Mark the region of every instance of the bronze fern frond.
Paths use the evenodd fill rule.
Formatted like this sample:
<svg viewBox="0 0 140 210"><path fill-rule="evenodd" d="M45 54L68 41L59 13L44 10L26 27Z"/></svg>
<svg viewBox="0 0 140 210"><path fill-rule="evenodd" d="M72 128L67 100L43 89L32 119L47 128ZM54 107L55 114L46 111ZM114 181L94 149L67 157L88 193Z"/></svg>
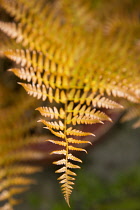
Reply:
<svg viewBox="0 0 140 210"><path fill-rule="evenodd" d="M63 158L52 163L62 166L55 173L63 173L59 178L62 190L66 201L69 206L69 198L72 191L76 174L72 169L81 168L73 162L83 162L72 153L75 151L86 151L81 144L91 144L91 142L83 140L83 136L95 135L90 132L86 132L79 130L78 125L82 124L86 125L99 123L103 124L106 121L111 121L110 117L101 109L117 109L124 108L119 103L119 98L127 100L137 104L140 104L139 62L136 50L133 46L135 31L140 34L137 28L140 25L136 18L136 23L130 31L129 24L124 25L123 21L118 21L116 26L123 30L116 30L112 29L114 23L109 24L94 17L87 5L81 0L71 2L62 0L58 1L42 1L38 3L35 0L30 2L26 0L13 1L1 0L1 5L14 19L14 23L0 22L0 29L8 36L16 41L19 46L18 49L3 50L2 54L16 63L16 67L10 70L21 79L27 81L27 83L20 83L29 94L48 103L46 107L38 107L37 109L44 118L40 120L50 132L60 139L52 139L46 140L52 143L59 145L62 149L51 152L63 156ZM131 69L135 70L132 73ZM131 32L129 35L128 30Z"/></svg>
<svg viewBox="0 0 140 210"><path fill-rule="evenodd" d="M5 87L1 83L0 89L0 93L7 93L8 101L9 101L7 104L5 97L1 97L0 111L0 115L1 119L0 124L0 168L0 209L2 210L7 209L12 210L14 206L20 203L22 201L16 196L28 190L30 184L35 184L35 180L29 177L30 175L41 171L43 167L33 165L27 161L31 160L36 160L45 158L46 154L36 149L35 151L32 146L37 143L42 141L43 137L30 136L30 131L35 125L35 119L31 120L27 113L30 109L30 107L34 107L34 103L32 99L27 97L21 91L19 97L18 93L11 96L11 91ZM6 105L10 103L10 106Z"/></svg>

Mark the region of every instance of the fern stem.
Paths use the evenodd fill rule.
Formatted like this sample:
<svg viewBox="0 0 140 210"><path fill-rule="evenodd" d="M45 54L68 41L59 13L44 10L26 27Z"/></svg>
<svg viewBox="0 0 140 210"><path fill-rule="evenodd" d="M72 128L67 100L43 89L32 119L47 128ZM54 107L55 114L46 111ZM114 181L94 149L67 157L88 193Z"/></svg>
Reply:
<svg viewBox="0 0 140 210"><path fill-rule="evenodd" d="M67 130L67 101L66 99L65 106L65 112L64 127L64 132L66 144L66 183L67 183L66 187L67 189L68 187L68 176L67 178L68 174L67 176L68 172L67 174L68 167L67 162L68 164L68 154L69 152L68 145L67 132L66 134ZM66 191L65 199L69 207L70 207L69 198L69 194L66 188Z"/></svg>

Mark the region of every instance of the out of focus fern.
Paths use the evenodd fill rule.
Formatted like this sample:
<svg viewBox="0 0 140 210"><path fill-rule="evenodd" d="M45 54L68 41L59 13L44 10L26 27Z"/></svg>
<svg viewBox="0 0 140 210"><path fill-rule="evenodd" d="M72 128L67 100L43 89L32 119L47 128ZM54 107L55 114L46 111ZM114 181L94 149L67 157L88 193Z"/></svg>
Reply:
<svg viewBox="0 0 140 210"><path fill-rule="evenodd" d="M40 120L51 133L58 137L59 140L53 139L46 140L61 147L59 150L52 151L52 154L64 155L63 158L54 162L54 164L63 166L55 172L63 174L58 179L62 185L62 191L69 206L69 198L72 191L76 173L71 170L80 168L78 164L73 164L73 161L80 163L83 162L73 154L73 151L86 151L81 145L91 143L89 140L83 140L84 136L95 135L90 132L79 131L78 124L102 124L106 121L111 121L110 117L101 109L122 109L123 100L126 100L136 104L140 104L140 82L139 84L140 65L138 49L136 43L140 36L140 26L139 17L137 11L128 15L128 13L123 13L119 3L116 4L115 12L108 3L103 13L98 12L99 8L103 11L102 6L93 11L90 8L90 4L82 0L73 1L63 0L46 1L9 0L0 0L1 7L13 18L13 22L8 22L0 21L0 27L1 31L11 38L15 40L17 44L17 49L14 47L6 50L5 45L0 54L15 62L16 66L10 69L19 78L27 81L27 83L20 83L24 88L28 94L47 102L47 106L43 107L38 107L37 109L45 119Z"/></svg>
<svg viewBox="0 0 140 210"><path fill-rule="evenodd" d="M32 165L28 163L29 160L36 161L45 158L46 154L38 150L33 149L33 145L38 143L42 141L44 137L38 137L34 135L31 135L31 131L35 126L36 121L35 118L31 117L29 113L30 107L34 108L34 103L32 99L28 97L20 91L20 95L14 94L2 85L0 87L1 100L0 107L0 119L1 117L0 124L0 202L2 206L0 208L2 210L12 210L14 205L19 204L20 200L17 195L25 191L29 188L29 185L35 183L35 181L27 176L28 175L41 171L41 167ZM13 97L8 100L6 100L11 93ZM5 99L5 93L7 93L7 97Z"/></svg>
<svg viewBox="0 0 140 210"><path fill-rule="evenodd" d="M122 118L121 120L122 122L126 122L132 120L134 121L133 126L133 128L139 128L140 126L140 105L138 104L127 103L127 104L125 103L127 108L126 111L126 112Z"/></svg>

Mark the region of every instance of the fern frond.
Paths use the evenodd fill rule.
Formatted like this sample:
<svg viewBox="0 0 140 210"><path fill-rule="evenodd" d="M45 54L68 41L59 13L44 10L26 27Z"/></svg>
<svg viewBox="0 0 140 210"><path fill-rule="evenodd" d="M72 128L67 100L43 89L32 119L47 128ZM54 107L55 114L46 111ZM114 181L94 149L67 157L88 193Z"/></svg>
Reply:
<svg viewBox="0 0 140 210"><path fill-rule="evenodd" d="M51 122L43 120L39 120L38 122L42 122L43 124L47 126L47 128L51 128L59 130L64 130L64 125L62 121L55 122L57 121Z"/></svg>
<svg viewBox="0 0 140 210"><path fill-rule="evenodd" d="M122 119L123 122L128 121L137 117L140 117L140 113L139 106L135 107L136 106L132 107L127 111L127 115L126 113Z"/></svg>
<svg viewBox="0 0 140 210"><path fill-rule="evenodd" d="M74 117L72 119L68 119L67 122L67 124L74 124L72 125L81 124L94 124L99 123L103 124L103 122L101 120L97 119L93 119L89 117L89 118L85 116L84 117L78 116Z"/></svg>
<svg viewBox="0 0 140 210"><path fill-rule="evenodd" d="M9 178L5 179L7 180L1 181L0 191L4 190L6 188L10 187L14 185L16 186L17 185L22 185L20 186L24 185L23 186L31 184L32 184L35 182L31 179L30 179L23 177L13 177Z"/></svg>
<svg viewBox="0 0 140 210"><path fill-rule="evenodd" d="M40 120L51 133L61 139L57 140L49 139L48 141L63 148L63 149L52 151L51 155L56 153L65 157L53 163L57 165L64 165L55 173L63 173L58 179L62 185L62 191L69 206L69 198L73 188L72 186L75 174L71 169L81 168L69 161L74 161L81 162L81 160L71 154L71 151L87 151L83 148L83 144L89 144L91 142L80 139L80 137L94 135L91 133L78 130L76 126L81 124L85 125L98 123L102 124L106 121L112 121L110 117L106 114L104 110L109 109L122 109L123 107L119 102L121 98L139 104L140 100L139 65L139 59L133 44L135 42L134 38L135 34L140 35L138 30L139 20L134 25L128 16L123 22L123 18L116 18L110 23L103 18L104 13L94 18L93 12L91 15L89 7L83 0L72 1L71 4L68 0L52 1L41 1L15 0L11 1L7 0L0 0L1 5L14 19L14 23L0 22L0 29L22 46L15 49L5 50L1 53L11 60L15 62L16 66L9 70L19 77L29 83L20 83L29 95L45 101L46 105L37 108L41 115L48 120L42 119ZM1 161L1 165L9 161L13 162L19 159L19 152L10 161L5 154L5 159ZM25 156L21 153L20 160L24 160ZM26 157L31 156L30 150ZM38 158L43 156L38 152ZM138 120L135 126L140 125ZM8 147L5 151L11 151ZM52 104L48 105L48 101Z"/></svg>
<svg viewBox="0 0 140 210"><path fill-rule="evenodd" d="M137 128L140 127L139 125L140 125L139 123L140 119L140 105L138 104L131 104L127 107L126 105L127 110L126 108L126 113L124 115L121 119L121 122L126 122L131 120L135 120L137 121L133 124L133 128Z"/></svg>
<svg viewBox="0 0 140 210"><path fill-rule="evenodd" d="M10 155L6 153L7 154L0 154L3 155L3 159L0 160L0 166L3 167L6 165L10 164L14 164L14 163L19 161L20 160L21 162L25 162L31 160L29 161L37 160L41 160L45 159L46 156L47 155L39 151L30 150L26 152L26 157L25 154L24 148L21 152L20 150L17 152L11 153L11 156L13 157L8 156Z"/></svg>
<svg viewBox="0 0 140 210"><path fill-rule="evenodd" d="M79 131L81 130L74 129L71 127L69 127L66 131L67 136L68 135L81 136L90 136L88 135L96 136L92 133L86 132Z"/></svg>
<svg viewBox="0 0 140 210"><path fill-rule="evenodd" d="M33 97L37 97L37 99L41 99L41 97L43 101L44 101L48 98L51 104L52 103L54 99L57 103L60 102L64 103L66 100L66 96L64 90L59 90L57 87L57 89L53 91L54 90L50 87L48 88L47 89L45 85L41 85L37 84L38 85L31 84L21 83L17 83L21 85L22 85L29 95L32 95Z"/></svg>
<svg viewBox="0 0 140 210"><path fill-rule="evenodd" d="M77 90L73 89L68 93L68 99L75 102L75 103L79 101L80 101L80 104L82 104L86 102L86 103L88 107L91 103L93 106L94 107L110 109L118 109L123 108L123 106L114 101L107 98L106 97L99 94L97 96L95 92L91 93L87 92L87 91L83 93L82 92L81 90Z"/></svg>
<svg viewBox="0 0 140 210"><path fill-rule="evenodd" d="M89 141L79 140L71 138L68 138L68 143L77 144L93 144Z"/></svg>
<svg viewBox="0 0 140 210"><path fill-rule="evenodd" d="M55 106L53 109L50 107L40 107L35 110L38 110L41 114L42 116L49 117L52 119L54 118L57 119L59 118L64 119L65 115L65 113L63 109L64 108L60 108L59 112L58 110Z"/></svg>
<svg viewBox="0 0 140 210"><path fill-rule="evenodd" d="M86 105L81 106L81 104L79 104L72 110L68 109L70 110L67 112L73 113L73 115L74 117L79 115L79 117L84 118L84 117L86 118L90 117L92 119L98 119L102 121L108 120L106 121L111 121L111 119L104 113L100 111L97 111L96 113L96 109L92 109L92 107L90 106L86 107Z"/></svg>
<svg viewBox="0 0 140 210"><path fill-rule="evenodd" d="M8 22L4 22L0 21L0 30L2 30L5 34L13 39L16 39L17 43L21 42L23 39L20 29L20 27L16 27L18 26L14 23Z"/></svg>
<svg viewBox="0 0 140 210"><path fill-rule="evenodd" d="M67 58L59 60L61 56L66 56L62 54L63 52L62 53L58 51L54 52L53 56L51 52L51 55L49 52L43 53L39 51L34 50L30 50L26 49L26 50L21 49L17 49L15 50L8 50L4 52L5 56L14 61L18 64L21 64L22 68L23 67L26 65L29 69L30 67L34 68L34 72L39 71L40 73L44 70L48 73L53 73L54 75L58 75L57 74L65 76L64 75L68 76L70 73L69 74L70 69L72 66L72 58L69 57L71 56L67 56ZM65 66L65 65L67 61L67 66ZM64 70L66 71L63 71Z"/></svg>
<svg viewBox="0 0 140 210"><path fill-rule="evenodd" d="M21 91L21 96L20 96L13 92L13 97L10 97L11 92L5 89L3 84L3 88L0 88L1 92L7 93L8 99L9 101L7 102L4 96L0 104L0 114L1 118L0 125L0 157L1 155L0 164L0 200L3 205L0 209L13 209L13 206L18 204L21 200L13 198L17 196L16 195L21 193L29 189L29 185L36 182L32 179L27 177L30 175L37 172L39 172L43 169L40 167L26 164L28 160L38 160L42 159L46 157L46 155L39 151L34 151L31 146L35 143L41 142L42 141L41 137L34 137L36 136L29 137L29 133L31 128L32 130L35 125L35 119L31 120L29 116L26 114L30 109L34 107L34 101L30 98L24 98L26 97ZM9 102L11 106L7 105ZM26 125L28 120L28 126Z"/></svg>
<svg viewBox="0 0 140 210"><path fill-rule="evenodd" d="M5 168L1 169L0 179L5 178L7 176L12 176L24 174L27 175L25 174L30 174L41 171L42 169L39 167L27 166L25 167L20 165L16 165L11 167L9 165L9 169Z"/></svg>
<svg viewBox="0 0 140 210"><path fill-rule="evenodd" d="M9 190L4 190L0 195L0 201L8 200L9 199L15 195L22 193L28 190L28 188L24 187L17 187L19 188L14 187Z"/></svg>
<svg viewBox="0 0 140 210"><path fill-rule="evenodd" d="M91 99L91 104L92 102L93 107L103 108L110 109L118 109L123 108L123 106L114 101L107 98L103 96L99 95L98 94L95 98ZM88 97L86 101L88 106L89 102L90 104L90 98L88 99Z"/></svg>

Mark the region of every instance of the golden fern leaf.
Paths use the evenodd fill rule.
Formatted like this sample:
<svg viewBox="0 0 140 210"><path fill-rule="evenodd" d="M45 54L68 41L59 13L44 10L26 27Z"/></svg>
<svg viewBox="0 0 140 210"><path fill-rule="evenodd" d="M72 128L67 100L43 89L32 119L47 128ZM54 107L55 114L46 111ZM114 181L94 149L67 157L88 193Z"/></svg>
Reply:
<svg viewBox="0 0 140 210"><path fill-rule="evenodd" d="M98 26L96 27L95 21L91 20L93 16L89 11L89 9L82 0L72 1L72 4L67 1L62 0L53 2L41 0L35 8L36 1L18 0L9 1L7 0L0 0L1 5L8 13L14 17L15 23L0 22L0 29L22 46L22 49L16 49L5 50L3 54L16 63L16 67L10 70L18 77L27 81L29 83L20 83L24 88L28 94L44 101L49 101L51 105L37 108L43 117L47 117L47 120L42 119L40 120L52 134L63 139L59 140L48 139L48 141L62 147L63 149L52 151L52 154L59 154L65 157L53 163L57 165L64 165L55 173L63 173L59 178L63 193L66 201L69 206L69 198L72 191L75 178L76 174L71 170L80 167L72 163L72 161L81 162L77 157L73 156L72 151L87 151L79 146L91 142L82 140L83 136L93 135L89 132L83 132L73 127L82 124L87 124L104 123L104 121L111 121L110 117L98 109L102 108L109 109L118 109L123 107L118 102L118 98L123 98L136 103L140 103L139 60L134 62L137 57L136 53L132 45L134 33L128 33L128 24L123 28L112 36L111 32L105 33L103 29L105 24L98 20ZM116 25L123 26L116 18ZM139 22L133 27L136 29ZM134 69L134 73L130 70ZM74 136L78 136L77 140ZM59 104L59 109L56 105Z"/></svg>
<svg viewBox="0 0 140 210"><path fill-rule="evenodd" d="M20 194L29 189L29 185L36 183L33 179L26 177L34 173L39 172L43 169L37 166L27 164L27 160L37 160L45 158L47 155L39 151L34 151L31 146L35 143L43 141L41 137L38 138L34 136L29 137L29 130L35 126L35 119L30 120L25 113L29 111L29 107L34 108L34 102L31 97L25 99L26 95L24 95L21 91L21 95L13 94L13 98L10 98L11 91L8 90L8 88L4 88L4 84L1 84L3 88L0 88L0 94L7 93L8 99L10 101L5 100L3 96L0 105L0 115L1 119L0 124L0 157L1 155L0 164L0 201L3 206L0 209L7 209L12 210L14 206L22 202L18 199L15 199L16 195ZM11 106L7 105L10 102ZM26 132L26 137L24 136Z"/></svg>

